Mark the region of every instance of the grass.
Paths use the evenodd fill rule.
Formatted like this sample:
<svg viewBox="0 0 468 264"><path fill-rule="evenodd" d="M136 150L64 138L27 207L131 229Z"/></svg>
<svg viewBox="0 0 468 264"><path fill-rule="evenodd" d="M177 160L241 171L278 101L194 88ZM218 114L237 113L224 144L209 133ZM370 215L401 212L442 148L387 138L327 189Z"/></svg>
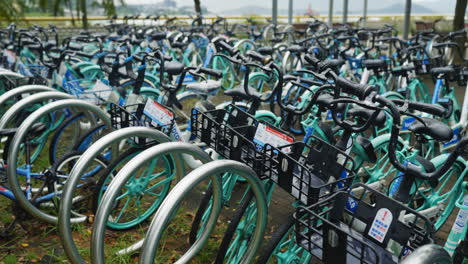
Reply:
<svg viewBox="0 0 468 264"><path fill-rule="evenodd" d="M5 198L0 197L0 233L16 218L19 222L6 234L0 236L0 263L64 263L68 261L62 246L58 232L57 226L41 223L27 215L16 206L12 207L16 204ZM171 262L181 256L188 248L188 235L190 231L192 218L195 213L194 209L183 205L167 230L158 253L157 262ZM150 222L146 222L128 231L106 231L106 261L112 263L135 263L138 259L138 255L131 255L117 256L116 252L143 238ZM73 226L73 235L81 256L85 259L89 259L90 255L89 247L92 233L92 228L90 224L78 224ZM206 263L213 259L216 250L222 239L222 230L226 228L227 221L219 223L218 231L213 234L206 248L197 257L193 263ZM35 171L40 171L50 166L48 158L48 148L44 148L34 164ZM180 237L186 237L182 242Z"/></svg>

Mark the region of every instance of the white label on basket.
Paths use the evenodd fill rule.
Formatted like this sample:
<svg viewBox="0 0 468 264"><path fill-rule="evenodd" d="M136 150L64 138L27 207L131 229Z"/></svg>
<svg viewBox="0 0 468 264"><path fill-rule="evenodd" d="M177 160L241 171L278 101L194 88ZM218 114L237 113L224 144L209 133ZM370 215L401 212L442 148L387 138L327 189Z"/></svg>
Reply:
<svg viewBox="0 0 468 264"><path fill-rule="evenodd" d="M373 222L372 225L369 230L368 235L376 240L381 243L383 242L392 222L393 218L393 216L390 210L386 208L382 208L378 210Z"/></svg>
<svg viewBox="0 0 468 264"><path fill-rule="evenodd" d="M174 117L173 113L160 104L154 101L150 98L149 98L146 103L144 108L143 113L147 116L158 126L162 126L166 125L171 124Z"/></svg>
<svg viewBox="0 0 468 264"><path fill-rule="evenodd" d="M279 131L264 124L260 123L259 123L253 140L257 145L263 148L265 144L269 143L268 144L274 147L276 147L290 144L293 142L293 138ZM291 152L289 148L285 149L283 149L283 152L287 153Z"/></svg>

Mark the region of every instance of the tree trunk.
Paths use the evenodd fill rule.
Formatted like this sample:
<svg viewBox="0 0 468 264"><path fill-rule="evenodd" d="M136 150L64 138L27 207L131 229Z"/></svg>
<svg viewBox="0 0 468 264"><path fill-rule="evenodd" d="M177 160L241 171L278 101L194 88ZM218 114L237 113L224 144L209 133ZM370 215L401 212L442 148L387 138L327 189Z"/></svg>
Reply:
<svg viewBox="0 0 468 264"><path fill-rule="evenodd" d="M56 0L54 1L53 12L53 16L58 16L58 14L60 10L60 6L61 0Z"/></svg>
<svg viewBox="0 0 468 264"><path fill-rule="evenodd" d="M461 29L465 28L464 27L465 21L464 23L464 18L468 0L457 0L455 10L453 25L453 30L455 31Z"/></svg>
<svg viewBox="0 0 468 264"><path fill-rule="evenodd" d="M457 0L455 10L453 25L453 31L458 31L456 30L464 29L465 25L464 17L465 15L468 0ZM464 38L459 38L455 39L455 42L459 45L461 54L460 53L458 57L458 52L456 52L454 63L462 63L463 61L463 57L465 53L466 46L465 44L466 36L465 34Z"/></svg>
<svg viewBox="0 0 468 264"><path fill-rule="evenodd" d="M88 28L87 10L87 9L86 0L80 0L81 2L82 18L83 28L86 29Z"/></svg>
<svg viewBox="0 0 468 264"><path fill-rule="evenodd" d="M196 16L201 19L197 19L197 22L198 26L201 26L202 22L201 17L202 13L201 15L201 5L200 0L194 0L194 1Z"/></svg>
<svg viewBox="0 0 468 264"><path fill-rule="evenodd" d="M67 0L68 4L68 6L71 16L72 21L72 25L75 26L74 12L73 11L72 4L71 0Z"/></svg>

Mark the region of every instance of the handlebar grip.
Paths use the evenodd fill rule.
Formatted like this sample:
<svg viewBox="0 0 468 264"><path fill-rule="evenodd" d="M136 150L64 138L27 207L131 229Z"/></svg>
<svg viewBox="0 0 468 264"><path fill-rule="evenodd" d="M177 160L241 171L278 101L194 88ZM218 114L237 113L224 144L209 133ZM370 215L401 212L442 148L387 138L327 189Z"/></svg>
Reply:
<svg viewBox="0 0 468 264"><path fill-rule="evenodd" d="M237 53L237 49L233 47L224 41L222 40L215 42L215 45L226 51L232 56L233 56Z"/></svg>
<svg viewBox="0 0 468 264"><path fill-rule="evenodd" d="M318 65L317 64L321 61L319 59L314 56L310 55L311 54L306 54L304 58L306 62L307 62L314 66L314 67Z"/></svg>
<svg viewBox="0 0 468 264"><path fill-rule="evenodd" d="M449 35L449 37L453 37L467 34L467 31L465 29L461 29L459 30L454 32L450 32Z"/></svg>
<svg viewBox="0 0 468 264"><path fill-rule="evenodd" d="M223 75L222 71L208 68L206 68L203 67L199 69L199 72L202 73L210 75L217 78L221 78Z"/></svg>
<svg viewBox="0 0 468 264"><path fill-rule="evenodd" d="M412 109L413 110L421 111L427 113L441 117L445 116L446 110L444 107L437 104L430 104L418 102L410 101L408 101L408 108ZM405 102L405 100L399 99L391 99L391 101L398 105L403 105Z"/></svg>
<svg viewBox="0 0 468 264"><path fill-rule="evenodd" d="M361 100L367 97L371 92L376 91L376 87L366 84L361 84L352 82L342 77L337 77L336 82L337 86L341 87L341 88L343 92L357 96Z"/></svg>
<svg viewBox="0 0 468 264"><path fill-rule="evenodd" d="M265 56L260 54L260 53L253 51L247 51L246 54L248 56L254 60L255 60L263 64L267 64L273 59L269 56Z"/></svg>

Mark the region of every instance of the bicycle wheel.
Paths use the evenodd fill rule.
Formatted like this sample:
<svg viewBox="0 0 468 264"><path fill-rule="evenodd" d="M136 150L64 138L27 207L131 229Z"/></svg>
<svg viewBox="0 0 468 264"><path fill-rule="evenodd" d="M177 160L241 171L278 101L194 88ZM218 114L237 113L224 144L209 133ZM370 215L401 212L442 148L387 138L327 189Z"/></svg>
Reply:
<svg viewBox="0 0 468 264"><path fill-rule="evenodd" d="M285 223L283 223L273 235L269 241L262 254L258 259L257 264L276 263L281 264L298 263L309 263L313 256L305 250L296 243L294 229L295 220L291 214Z"/></svg>
<svg viewBox="0 0 468 264"><path fill-rule="evenodd" d="M447 172L440 178L437 187L432 187L426 182L421 183L419 186L414 199L414 204L412 205L416 210L421 211L427 209L436 207L441 204L443 204L442 210L437 214L436 218L431 219L433 222L436 231L443 227L451 215L455 207L455 203L461 191L461 184L463 181L463 173L466 168L466 164L460 160L457 160ZM434 158L431 161L437 169L443 165L446 159L446 155Z"/></svg>
<svg viewBox="0 0 468 264"><path fill-rule="evenodd" d="M71 116L66 119L59 125L54 134L51 140L49 147L49 160L51 164L54 164L56 160L67 152L70 151L77 140L79 136L80 130L80 119L85 117L84 113L78 113L72 116ZM67 144L59 144L64 142L67 142Z"/></svg>
<svg viewBox="0 0 468 264"><path fill-rule="evenodd" d="M85 151L92 143L97 141L99 138L103 136L102 131L103 133L106 128L107 127L103 124L98 124L93 127L87 130L76 142L73 146L73 150L81 151ZM108 159L107 155L103 155L107 158Z"/></svg>
<svg viewBox="0 0 468 264"><path fill-rule="evenodd" d="M255 208L255 201L252 201L253 197L253 194L249 189L237 209L229 224L219 248L216 258L215 263L239 263L243 256L243 252L247 250L249 240L252 236L252 229L250 227L255 224L256 217Z"/></svg>
<svg viewBox="0 0 468 264"><path fill-rule="evenodd" d="M107 223L108 228L116 230L127 230L137 226L150 217L158 208L170 190L170 186L175 175L175 168L173 159L167 155L163 157L159 157L151 161L143 168L132 176L132 177L125 185L120 196L115 200L115 205ZM120 169L132 158L143 150L143 148L130 148L119 156L114 162L110 164L107 171L103 173L98 182L93 201L93 208L96 212L101 199L107 187Z"/></svg>
<svg viewBox="0 0 468 264"><path fill-rule="evenodd" d="M44 186L43 190L45 193L42 197L39 191L30 201L37 204L36 206L41 209L44 213L57 217L60 204L60 197L64 186L71 171L76 163L81 157L84 152L76 151L72 151L63 156L56 161L50 170L50 174L45 174ZM86 220L89 212L89 203L93 193L95 184L100 174L104 171L107 166L107 161L101 157L98 157L89 165L87 171L82 175L79 187L74 194L72 209L72 222L82 222Z"/></svg>
<svg viewBox="0 0 468 264"><path fill-rule="evenodd" d="M189 243L193 244L199 236L204 228L206 222L208 219L210 211L211 213L212 199L213 191L210 184L203 196L199 206L195 215L193 219L191 228L189 236ZM238 176L231 173L223 174L223 201L229 201L231 197L233 189L238 181Z"/></svg>
<svg viewBox="0 0 468 264"><path fill-rule="evenodd" d="M250 245L250 241L254 233L257 217L256 200L253 200L253 192L248 188L247 191L244 195L241 202L229 224L219 248L215 263L238 263L244 256ZM265 181L264 185L267 195L267 200L269 204L275 184L271 181Z"/></svg>

